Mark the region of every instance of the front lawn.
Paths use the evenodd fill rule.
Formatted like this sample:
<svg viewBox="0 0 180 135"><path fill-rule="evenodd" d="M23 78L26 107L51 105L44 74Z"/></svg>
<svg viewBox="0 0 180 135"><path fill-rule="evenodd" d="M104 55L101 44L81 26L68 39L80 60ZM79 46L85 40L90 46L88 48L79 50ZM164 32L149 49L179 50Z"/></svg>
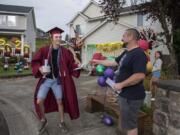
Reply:
<svg viewBox="0 0 180 135"><path fill-rule="evenodd" d="M27 70L23 70L23 71L19 73L18 74L16 70L14 70L14 66L13 65L9 67L8 70L4 70L2 65L0 68L0 78L3 77L1 78L6 77L22 76L31 75L32 71L31 73L31 68Z"/></svg>

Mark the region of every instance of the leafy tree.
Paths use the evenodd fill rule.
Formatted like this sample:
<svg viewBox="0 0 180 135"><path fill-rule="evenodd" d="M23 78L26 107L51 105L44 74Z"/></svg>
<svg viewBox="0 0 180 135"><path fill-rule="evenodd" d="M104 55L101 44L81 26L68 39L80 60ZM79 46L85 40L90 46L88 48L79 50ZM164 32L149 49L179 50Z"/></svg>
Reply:
<svg viewBox="0 0 180 135"><path fill-rule="evenodd" d="M177 53L175 53L175 48L173 42L174 44L174 38L175 32L177 28L180 28L180 1L178 0L130 0L132 10L138 10L143 14L147 14L148 18L152 18L153 21L159 21L161 25L164 32L162 33L165 37L165 43L170 52L170 56L171 62L169 66L171 70L174 75L177 75L178 71L177 58ZM103 8L103 10L107 17L108 17L113 21L117 22L119 18L119 16L123 10L123 8L124 4L129 0L100 0L100 4ZM180 44L177 45L180 46Z"/></svg>

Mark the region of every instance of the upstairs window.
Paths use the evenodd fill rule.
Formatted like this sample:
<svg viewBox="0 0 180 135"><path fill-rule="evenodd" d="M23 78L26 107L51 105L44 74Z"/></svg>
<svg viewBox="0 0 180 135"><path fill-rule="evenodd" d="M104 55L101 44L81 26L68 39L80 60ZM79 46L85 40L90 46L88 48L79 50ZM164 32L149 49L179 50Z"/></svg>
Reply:
<svg viewBox="0 0 180 135"><path fill-rule="evenodd" d="M0 25L4 26L5 24L6 26L7 22L6 19L7 21L6 17L8 16L4 15L0 15Z"/></svg>
<svg viewBox="0 0 180 135"><path fill-rule="evenodd" d="M143 15L142 14L138 14L137 17L137 26L143 26Z"/></svg>
<svg viewBox="0 0 180 135"><path fill-rule="evenodd" d="M17 26L17 23L16 16L8 15L0 15L0 25L3 26Z"/></svg>
<svg viewBox="0 0 180 135"><path fill-rule="evenodd" d="M16 26L16 16L8 16L7 18L8 26Z"/></svg>

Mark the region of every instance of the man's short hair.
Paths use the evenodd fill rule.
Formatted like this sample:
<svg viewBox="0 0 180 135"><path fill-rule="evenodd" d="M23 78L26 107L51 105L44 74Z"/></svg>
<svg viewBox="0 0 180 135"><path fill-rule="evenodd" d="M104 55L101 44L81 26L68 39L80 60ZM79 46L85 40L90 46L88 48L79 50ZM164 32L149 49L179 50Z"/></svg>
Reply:
<svg viewBox="0 0 180 135"><path fill-rule="evenodd" d="M134 28L131 28L126 30L127 32L132 34L135 40L139 40L140 38L140 34L138 30Z"/></svg>

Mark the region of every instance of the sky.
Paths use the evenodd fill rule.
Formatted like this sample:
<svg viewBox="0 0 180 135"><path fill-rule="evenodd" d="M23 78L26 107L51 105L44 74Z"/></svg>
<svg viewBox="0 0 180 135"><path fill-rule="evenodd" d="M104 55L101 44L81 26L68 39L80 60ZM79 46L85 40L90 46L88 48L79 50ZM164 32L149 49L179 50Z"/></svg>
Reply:
<svg viewBox="0 0 180 135"><path fill-rule="evenodd" d="M87 5L90 0L0 0L0 4L16 5L23 6L29 6L34 7L35 11L36 23L37 27L43 29L41 30L47 31L52 28L52 27L57 26L65 30L65 33L69 33L68 28L66 24L80 11Z"/></svg>

